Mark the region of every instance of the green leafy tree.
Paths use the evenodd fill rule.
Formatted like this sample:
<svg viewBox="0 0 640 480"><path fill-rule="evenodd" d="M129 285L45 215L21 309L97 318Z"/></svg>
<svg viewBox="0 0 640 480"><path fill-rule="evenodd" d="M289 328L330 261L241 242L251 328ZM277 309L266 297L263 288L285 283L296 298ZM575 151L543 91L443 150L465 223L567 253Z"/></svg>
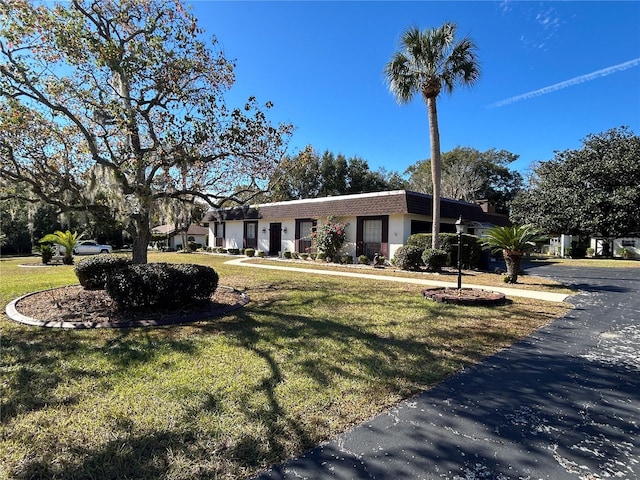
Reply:
<svg viewBox="0 0 640 480"><path fill-rule="evenodd" d="M320 158L309 145L305 150L294 157L286 157L280 166L273 185L268 194L260 198L260 202L283 201L308 198L316 198L329 195L341 195L403 189L406 185L405 180L396 172L388 172L383 169L376 171L371 170L367 161L358 157L352 157L348 159L343 155L335 155L327 150Z"/></svg>
<svg viewBox="0 0 640 480"><path fill-rule="evenodd" d="M320 197L339 195L344 194L348 189L347 183L348 173L348 165L346 157L341 154L335 155L331 152L325 151L320 160L320 173L322 180L321 188L319 194Z"/></svg>
<svg viewBox="0 0 640 480"><path fill-rule="evenodd" d="M431 165L433 189L433 241L432 248L437 250L440 224L441 168L440 142L436 101L442 90L452 93L457 85L472 85L479 77L480 71L475 44L468 36L456 42L456 24L446 23L440 27L422 31L415 27L409 28L403 33L399 52L395 53L384 69L387 82L391 91L400 104L407 104L418 94L422 95L428 110L431 150Z"/></svg>
<svg viewBox="0 0 640 480"><path fill-rule="evenodd" d="M68 230L66 231L55 231L54 233L46 235L39 240L40 243L53 243L59 245L65 249L63 256L63 263L67 265L73 264L73 249L77 246L79 239L83 237L76 232L72 233Z"/></svg>
<svg viewBox="0 0 640 480"><path fill-rule="evenodd" d="M508 213L509 205L517 193L523 189L523 178L520 173L509 168L509 164L516 160L518 156L507 151L492 149L482 152L474 148L457 146L452 150L442 154L442 164L441 193L443 197L470 202L476 200L485 199L493 203L499 213ZM423 160L409 167L406 172L409 176L409 188L418 192L429 193L433 192L430 160Z"/></svg>
<svg viewBox="0 0 640 480"><path fill-rule="evenodd" d="M514 225L509 227L494 227L485 232L483 239L484 245L495 253L502 252L505 260L507 271L506 281L509 283L517 283L521 260L524 254L535 246L535 242L541 238L536 230L530 225Z"/></svg>
<svg viewBox="0 0 640 480"><path fill-rule="evenodd" d="M0 201L0 223L4 237L4 242L1 246L3 254L13 253L18 254L30 253L32 248L32 238L30 232L29 210L24 203L12 199Z"/></svg>
<svg viewBox="0 0 640 480"><path fill-rule="evenodd" d="M38 200L57 206L61 211L104 212L113 213L133 239L133 262L145 264L153 214L176 201L192 205L199 198L215 208L232 199L246 201L264 190L285 151L292 125L273 126L265 116L272 103L260 106L253 96L239 109L226 106L223 95L234 83L234 63L226 59L215 39L204 43L196 18L184 8L180 0L73 0L57 3L22 0L0 0L0 197L8 195L2 190L9 184L20 186L17 197L30 202Z"/></svg>
<svg viewBox="0 0 640 480"><path fill-rule="evenodd" d="M34 214L33 219L33 235L35 239L40 238L50 232L63 229L59 219L58 209L52 205L44 204L43 205L39 205Z"/></svg>
<svg viewBox="0 0 640 480"><path fill-rule="evenodd" d="M623 236L640 230L640 138L624 126L598 134L587 135L580 149L556 152L554 159L537 165L534 169L529 188L517 196L512 203L511 220L533 224L542 231L552 234L599 235L606 237Z"/></svg>

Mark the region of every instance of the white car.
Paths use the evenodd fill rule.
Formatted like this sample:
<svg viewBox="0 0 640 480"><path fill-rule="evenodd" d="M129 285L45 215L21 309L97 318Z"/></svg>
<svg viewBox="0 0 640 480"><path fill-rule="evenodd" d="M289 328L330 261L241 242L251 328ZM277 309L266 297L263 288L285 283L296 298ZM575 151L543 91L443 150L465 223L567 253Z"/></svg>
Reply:
<svg viewBox="0 0 640 480"><path fill-rule="evenodd" d="M107 253L112 253L112 247L109 245L105 245L99 244L95 241L91 240L85 240L79 242L73 250L73 253L77 255L85 255Z"/></svg>

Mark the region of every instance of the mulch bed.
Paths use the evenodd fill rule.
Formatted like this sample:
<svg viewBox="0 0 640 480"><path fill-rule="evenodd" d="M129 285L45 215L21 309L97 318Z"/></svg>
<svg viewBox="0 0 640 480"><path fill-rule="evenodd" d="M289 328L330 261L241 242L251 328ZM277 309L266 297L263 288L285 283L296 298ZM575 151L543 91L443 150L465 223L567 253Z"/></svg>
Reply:
<svg viewBox="0 0 640 480"><path fill-rule="evenodd" d="M422 292L424 298L437 302L469 306L485 306L504 305L507 301L505 294L496 292L479 289L465 288L460 289L445 287L424 289Z"/></svg>
<svg viewBox="0 0 640 480"><path fill-rule="evenodd" d="M17 322L40 326L68 328L117 328L154 326L187 323L215 318L242 307L250 301L248 296L231 288L219 286L210 301L169 310L165 309L137 311L118 310L113 301L104 290L85 290L81 285L73 285L29 294L16 300L14 304L16 314L12 315L8 306L7 311L10 318Z"/></svg>

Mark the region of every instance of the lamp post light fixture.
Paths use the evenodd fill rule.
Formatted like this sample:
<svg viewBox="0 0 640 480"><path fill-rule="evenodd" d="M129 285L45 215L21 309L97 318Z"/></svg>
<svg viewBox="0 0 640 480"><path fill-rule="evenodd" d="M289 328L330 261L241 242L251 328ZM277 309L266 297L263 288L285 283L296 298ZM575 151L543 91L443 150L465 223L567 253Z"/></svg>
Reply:
<svg viewBox="0 0 640 480"><path fill-rule="evenodd" d="M458 272L457 287L460 291L462 287L462 263L461 259L462 241L462 236L464 228L463 220L461 215L455 224L458 237L458 241L457 264Z"/></svg>

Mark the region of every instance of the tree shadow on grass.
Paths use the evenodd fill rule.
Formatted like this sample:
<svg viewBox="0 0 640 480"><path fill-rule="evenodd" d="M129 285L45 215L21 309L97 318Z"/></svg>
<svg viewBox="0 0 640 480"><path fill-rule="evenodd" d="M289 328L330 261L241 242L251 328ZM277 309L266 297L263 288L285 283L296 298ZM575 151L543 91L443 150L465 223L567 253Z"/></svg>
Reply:
<svg viewBox="0 0 640 480"><path fill-rule="evenodd" d="M61 397L55 393L59 386L72 380L76 382L88 379L98 382L104 374L95 370L89 358L96 357L106 358L112 369L110 373L126 370L149 361L168 349L186 353L195 353L194 343L188 339L174 338L170 331L114 329L103 337L103 331L96 330L84 332L42 329L27 327L4 332L2 342L3 364L6 370L3 376L3 399L0 408L0 421L4 423L18 415L45 408L75 404L80 400L79 395Z"/></svg>
<svg viewBox="0 0 640 480"><path fill-rule="evenodd" d="M458 360L450 361L451 345L464 339L464 331L441 327L451 335L404 334L400 336L382 327L409 321L417 329L432 318L446 316L448 310L455 307L422 303L423 308L413 316L381 319L374 326L356 311L353 319L337 318L331 307L335 294L325 292L322 286L310 292L303 286L284 282L262 287L267 294L256 294L258 301L226 317L184 326L147 330L125 330L107 333L65 333L65 341L60 342L60 333L37 331L11 340L25 344L15 348L19 355L16 361L32 364L42 359L53 367L66 355L82 355L87 348L97 349L117 373L150 361L164 352L173 351L196 355L201 347L198 338L210 335L225 335L226 341L260 358L262 376L254 380L245 396L236 404L242 415L260 428L258 432L251 428L237 436L228 444L204 448L196 437L203 434L193 419L201 412L217 412L227 399L221 392L210 392L197 404L183 409L182 419L174 429L158 432L141 432L122 437L132 427L114 422L112 434L120 439L92 448L82 445L73 446L80 460L66 465L59 458L39 457L23 462L19 478L161 478L184 459L198 472L191 478L209 478L222 473L220 464L235 472L254 472L314 446L323 438L304 415L282 397L281 386L287 383L287 373L293 369L301 370L319 390L335 387L344 379L362 382L363 390L355 393L366 400L366 387L371 386L392 393L395 397L409 395L457 371L472 359L483 357L482 349L476 344L460 348ZM49 385L46 370L37 373L41 382L33 393L34 379L14 379L21 393L14 399L13 416L18 412L41 409L48 402L56 404L53 394L58 383L68 380L68 372L53 375ZM380 296L375 298L357 299L370 309L389 308L390 299ZM345 425L361 419L356 411L350 413L354 417L340 419ZM289 314L292 302L296 302L295 311L308 309L309 315ZM99 374L89 370L76 372L80 377ZM37 401L22 403L30 392ZM209 462L213 451L219 462L215 465ZM486 341L495 341L487 330Z"/></svg>

